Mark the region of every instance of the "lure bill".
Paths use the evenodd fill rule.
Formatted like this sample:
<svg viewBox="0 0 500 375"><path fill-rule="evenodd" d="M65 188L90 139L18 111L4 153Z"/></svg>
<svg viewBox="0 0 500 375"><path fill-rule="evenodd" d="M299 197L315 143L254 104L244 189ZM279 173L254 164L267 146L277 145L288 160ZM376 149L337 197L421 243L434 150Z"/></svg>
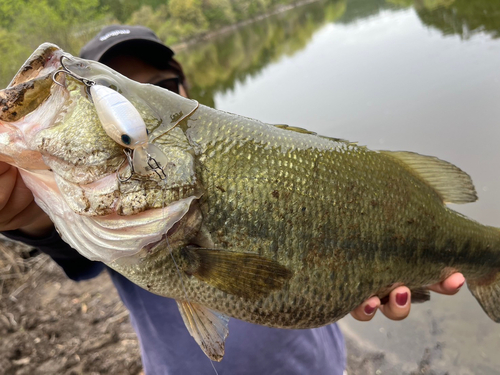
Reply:
<svg viewBox="0 0 500 375"><path fill-rule="evenodd" d="M54 45L44 44L31 56L7 88L0 92L0 159L20 168L20 173L39 204L49 215L65 241L89 259L102 261L152 293L176 299L187 329L211 359L222 360L229 316L272 327L291 328L317 327L338 320L373 294L383 298L395 282L407 285L417 295L422 295L425 286L439 282L457 270L465 275L469 288L492 321L500 322L500 230L472 221L447 207L445 203L469 203L478 199L470 177L456 166L437 158L409 152L373 151L343 140L322 137L308 131L284 125L274 126L252 119L208 108L155 86L133 82L101 64L72 57L62 63L71 74L57 73L64 53ZM132 125L124 121L122 109L112 113L108 94L118 103L131 104L141 117ZM150 175L140 170L148 166L154 171ZM95 82L90 89L83 79Z"/></svg>

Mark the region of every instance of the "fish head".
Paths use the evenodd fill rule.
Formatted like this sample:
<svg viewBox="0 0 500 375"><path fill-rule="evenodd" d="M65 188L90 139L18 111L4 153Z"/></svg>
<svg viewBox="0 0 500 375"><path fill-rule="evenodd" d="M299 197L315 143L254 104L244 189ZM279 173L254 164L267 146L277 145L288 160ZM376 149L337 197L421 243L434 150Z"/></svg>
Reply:
<svg viewBox="0 0 500 375"><path fill-rule="evenodd" d="M197 103L158 87L133 81L99 63L71 56L52 44L44 43L28 59L5 90L0 91L0 160L18 167L25 183L34 194L36 202L51 218L64 240L88 258L108 262L138 253L141 249L150 248L157 242L188 212L192 202L201 196L202 191L194 172L194 153L179 121L198 107ZM131 160L132 153L109 136L104 128L85 80L110 88L124 96L140 113L149 134L147 144L154 144L163 159L162 173L135 174Z"/></svg>

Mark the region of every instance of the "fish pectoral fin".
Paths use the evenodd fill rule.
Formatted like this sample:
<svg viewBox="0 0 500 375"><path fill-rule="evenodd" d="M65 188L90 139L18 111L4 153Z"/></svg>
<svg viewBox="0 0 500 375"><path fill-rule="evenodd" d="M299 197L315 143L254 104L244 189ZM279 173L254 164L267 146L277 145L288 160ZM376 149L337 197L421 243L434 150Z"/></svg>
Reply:
<svg viewBox="0 0 500 375"><path fill-rule="evenodd" d="M422 303L430 300L430 292L428 289L421 287L423 288L412 288L410 289L411 293L411 303Z"/></svg>
<svg viewBox="0 0 500 375"><path fill-rule="evenodd" d="M190 269L185 270L185 272L205 282L210 285L227 293L249 299L254 299L266 295L272 291L281 288L286 281L290 278L292 274L288 269L277 262L260 256L255 254L234 252L223 249L214 249L191 247L187 247L182 250L182 254L187 258Z"/></svg>
<svg viewBox="0 0 500 375"><path fill-rule="evenodd" d="M195 340L203 351L211 360L220 362L223 358L225 349L225 340L229 334L228 325L229 317L198 304L187 301L178 301L176 300L183 320L190 334Z"/></svg>
<svg viewBox="0 0 500 375"><path fill-rule="evenodd" d="M410 152L398 151L379 151L381 153L394 158L398 160L408 167L414 174L425 182L436 191L444 203L454 203L459 204L473 202L477 200L477 194L470 176L455 165L437 158Z"/></svg>

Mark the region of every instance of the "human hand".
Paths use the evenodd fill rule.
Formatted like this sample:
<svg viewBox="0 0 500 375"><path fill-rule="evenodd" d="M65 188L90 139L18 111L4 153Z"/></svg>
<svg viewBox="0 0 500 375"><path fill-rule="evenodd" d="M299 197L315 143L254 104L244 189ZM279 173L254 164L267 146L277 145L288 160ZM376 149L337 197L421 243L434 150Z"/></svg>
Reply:
<svg viewBox="0 0 500 375"><path fill-rule="evenodd" d="M17 168L0 161L0 231L5 231L18 229L31 236L36 237L43 236L49 233L52 229L53 225L49 218L34 201L33 195L24 183L19 173Z"/></svg>
<svg viewBox="0 0 500 375"><path fill-rule="evenodd" d="M406 318L410 314L411 300L411 292L406 286L400 286L391 291L387 303L382 305L379 297L372 297L366 300L350 313L353 318L360 321L368 321L372 319L378 309L388 318L392 320L401 320ZM428 289L437 293L448 295L452 295L456 294L464 283L465 279L461 273L454 273L442 282L432 285Z"/></svg>

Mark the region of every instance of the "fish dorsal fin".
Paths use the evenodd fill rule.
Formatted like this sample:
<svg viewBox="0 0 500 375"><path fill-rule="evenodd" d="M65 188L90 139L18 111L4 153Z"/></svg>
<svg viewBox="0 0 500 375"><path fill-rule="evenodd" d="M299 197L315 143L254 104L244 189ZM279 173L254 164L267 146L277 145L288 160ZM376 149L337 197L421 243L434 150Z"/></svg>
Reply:
<svg viewBox="0 0 500 375"><path fill-rule="evenodd" d="M314 135L318 135L317 134L316 132L313 132L303 128L292 126L284 124L272 124L276 127L280 129L297 132L298 133Z"/></svg>
<svg viewBox="0 0 500 375"><path fill-rule="evenodd" d="M341 142L346 143L350 145L355 145L358 143L356 142L350 142L344 139L326 136L319 135L315 132L299 127L292 126L284 124L273 124L273 126L277 127L277 128L289 131L316 136L320 138L327 139L336 142Z"/></svg>
<svg viewBox="0 0 500 375"><path fill-rule="evenodd" d="M225 340L229 333L228 326L229 317L198 304L185 301L176 301L178 305L182 318L190 334L195 340L203 351L211 360L220 362L223 358L225 349Z"/></svg>
<svg viewBox="0 0 500 375"><path fill-rule="evenodd" d="M221 249L212 249L192 247L188 247L182 250L183 256L188 260L189 268L183 271L214 287L230 294L249 299L255 299L267 295L273 290L281 288L286 281L291 277L291 273L288 269L277 262L252 253L243 253Z"/></svg>
<svg viewBox="0 0 500 375"><path fill-rule="evenodd" d="M477 200L477 195L472 181L469 175L454 165L450 163L431 156L421 155L416 153L400 151L395 152L391 151L379 151L382 153L397 159L402 162L415 174L423 180L436 191L444 203L454 203L459 204L473 202Z"/></svg>

